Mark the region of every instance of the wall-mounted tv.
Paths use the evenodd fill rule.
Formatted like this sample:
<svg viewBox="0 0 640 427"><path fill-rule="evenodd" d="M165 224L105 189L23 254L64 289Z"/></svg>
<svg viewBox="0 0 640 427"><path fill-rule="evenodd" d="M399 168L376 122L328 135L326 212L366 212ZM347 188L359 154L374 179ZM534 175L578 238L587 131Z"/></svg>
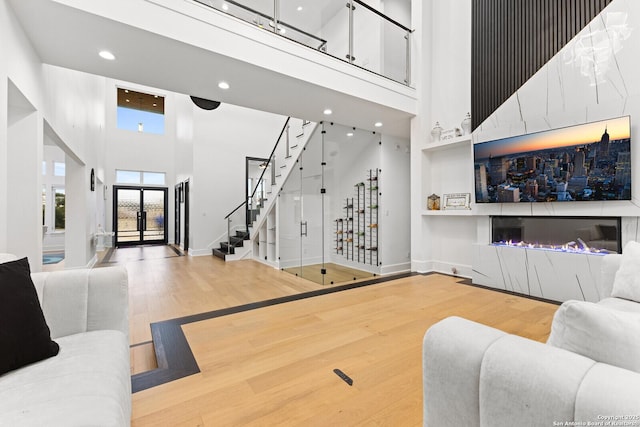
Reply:
<svg viewBox="0 0 640 427"><path fill-rule="evenodd" d="M630 116L616 118L474 144L475 196L477 203L630 200L631 200L631 157Z"/></svg>

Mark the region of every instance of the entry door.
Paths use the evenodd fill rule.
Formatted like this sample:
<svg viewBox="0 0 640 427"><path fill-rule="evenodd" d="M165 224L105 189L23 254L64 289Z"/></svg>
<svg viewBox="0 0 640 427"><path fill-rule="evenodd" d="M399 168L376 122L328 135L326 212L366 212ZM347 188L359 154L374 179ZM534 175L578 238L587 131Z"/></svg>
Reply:
<svg viewBox="0 0 640 427"><path fill-rule="evenodd" d="M126 246L146 244L167 244L167 207L168 193L166 188L132 187L114 186L114 217L116 246Z"/></svg>

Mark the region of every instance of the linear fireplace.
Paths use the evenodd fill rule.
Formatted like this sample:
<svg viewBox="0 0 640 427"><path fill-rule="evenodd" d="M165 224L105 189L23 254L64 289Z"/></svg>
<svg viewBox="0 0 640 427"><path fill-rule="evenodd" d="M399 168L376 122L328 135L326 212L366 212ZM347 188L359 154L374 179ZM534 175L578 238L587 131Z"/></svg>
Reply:
<svg viewBox="0 0 640 427"><path fill-rule="evenodd" d="M492 236L492 245L503 246L515 246L569 252L579 252L604 254L609 253L621 253L621 217L593 217L539 216L492 216L491 220Z"/></svg>
<svg viewBox="0 0 640 427"><path fill-rule="evenodd" d="M472 277L472 283L489 287L560 302L572 299L596 302L602 299L596 284L605 254L612 253L621 253L622 220L618 217L519 216L495 216L490 218L492 235L490 244L480 243L474 246L474 253Z"/></svg>

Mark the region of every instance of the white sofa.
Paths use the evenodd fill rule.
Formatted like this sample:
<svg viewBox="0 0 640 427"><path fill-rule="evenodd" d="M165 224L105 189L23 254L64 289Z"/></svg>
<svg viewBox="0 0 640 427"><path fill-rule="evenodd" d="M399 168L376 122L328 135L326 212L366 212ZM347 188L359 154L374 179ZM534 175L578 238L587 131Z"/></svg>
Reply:
<svg viewBox="0 0 640 427"><path fill-rule="evenodd" d="M120 266L87 270L71 270L47 273L33 273L32 277L45 318L51 332L51 337L60 347L58 355L7 373L0 377L0 426L129 426L131 416L131 388L128 334L128 283L126 270ZM0 263L16 259L8 254L0 254Z"/></svg>
<svg viewBox="0 0 640 427"><path fill-rule="evenodd" d="M614 279L623 255L606 255L597 285L602 299L598 304L574 301L563 303L554 317L551 336L547 344L508 334L493 328L457 317L451 317L434 324L425 334L423 346L424 427L467 426L499 427L504 426L630 425L640 426L640 316L640 303L611 296Z"/></svg>

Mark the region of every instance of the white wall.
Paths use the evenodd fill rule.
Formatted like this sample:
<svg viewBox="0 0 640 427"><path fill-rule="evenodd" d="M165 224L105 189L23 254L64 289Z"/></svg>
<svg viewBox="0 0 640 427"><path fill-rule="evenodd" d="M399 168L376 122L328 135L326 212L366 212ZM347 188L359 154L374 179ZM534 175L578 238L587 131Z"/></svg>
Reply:
<svg viewBox="0 0 640 427"><path fill-rule="evenodd" d="M413 35L412 57L420 60L413 62L412 74L418 93L418 113L411 123L411 218L412 240L411 251L412 271L429 271L441 261L455 265L471 265L471 252L455 249L462 242L473 241L476 233L472 221L453 218L442 219L420 215L426 203L426 196L435 190L425 175L429 173L425 167L422 149L430 140L430 132L437 121L445 129L459 127L466 113L470 111L471 97L470 91L471 69L471 0L433 1L426 2L412 0L412 28L416 29ZM471 192L462 178L447 179L456 176L456 171L447 168L448 177L440 180L450 186L447 192ZM463 168L465 163L458 162L456 167ZM450 272L447 266L443 271Z"/></svg>
<svg viewBox="0 0 640 427"><path fill-rule="evenodd" d="M190 239L191 255L211 255L211 249L221 241L226 241L227 226L224 217L245 199L245 160L247 156L268 158L287 118L281 116L248 109L223 103L219 108L208 112L193 106L194 127L193 150L193 179L191 183L191 206L190 225L192 232Z"/></svg>
<svg viewBox="0 0 640 427"><path fill-rule="evenodd" d="M0 2L0 76L0 252L12 252L20 256L29 256L33 271L38 271L41 267L41 257L38 251L38 244L33 233L37 228L41 229L41 216L20 218L15 215L16 205L29 198L26 203L31 206L36 192L32 177L25 183L10 174L15 165L13 157L25 158L26 153L38 153L38 129L39 114L35 107L40 104L40 95L42 87L42 77L37 58L30 46L29 41L19 26L15 25L15 16L4 0ZM32 246L25 252L25 247L12 236L22 231L26 232L26 237ZM30 135L27 143L23 148L15 138L20 138L23 132ZM25 167L29 167L33 160L29 158L29 162ZM14 200L17 196L21 200Z"/></svg>
<svg viewBox="0 0 640 427"><path fill-rule="evenodd" d="M416 34L425 55L418 69L422 79L418 89L420 93L420 114L412 122L412 223L414 237L412 243L413 269L420 271L436 270L449 272L452 267L469 276L472 266L471 244L489 244L489 215L572 215L587 216L610 215L623 217L623 241L638 238L637 221L640 211L640 174L633 174L632 202L575 202L473 206L473 215L464 217L421 215L426 195L432 192L474 192L469 177L473 163L470 149L461 148L431 155L432 164L427 162L421 150L429 141L429 132L437 119L445 130L459 125L470 103L470 66L458 65L458 59L470 59L470 0L460 0L449 2L413 3L414 12L420 8L425 30L432 24L433 34ZM632 139L640 138L633 118L640 112L640 80L636 76L638 61L634 47L640 43L640 34L633 30L619 43L621 47L606 65L598 85L591 74L583 75L579 63L573 62L576 44L579 39L604 42L599 51L607 51L607 41L615 37L618 27L612 26L612 18L634 30L640 23L640 3L615 0L595 20L543 67L481 125L472 136L473 142L477 142L630 114L632 118ZM632 151L632 162L635 169L640 163L640 153ZM459 179L454 173L455 168L460 168Z"/></svg>
<svg viewBox="0 0 640 427"><path fill-rule="evenodd" d="M7 200L7 220L9 225L7 231L7 246L10 252L20 256L27 256L33 268L36 272L41 264L42 238L41 166L42 152L42 123L37 112L32 108L26 109L12 104L21 96L15 88L10 95L8 128L7 135L7 175L8 179Z"/></svg>
<svg viewBox="0 0 640 427"><path fill-rule="evenodd" d="M104 121L100 114L103 103L100 78L42 64L6 1L2 0L0 4L0 102L0 168L3 174L0 184L0 251L14 252L18 255L28 255L33 272L41 270L42 230L42 216L41 211L43 142L45 133L55 134L56 142L83 167L77 175L88 183L88 163L96 164L95 146L101 141ZM67 260L66 267L79 267L89 265L94 259L94 251L91 245L91 235L95 229L95 207L88 197L88 184L77 197L82 200L79 204L81 208L67 217L72 229L78 226L76 241L70 241L78 251L71 261ZM18 216L16 206L21 206L24 211ZM23 167L16 171L17 163Z"/></svg>
<svg viewBox="0 0 640 427"><path fill-rule="evenodd" d="M379 180L380 190L383 194L380 198L380 233L379 237L381 243L379 256L382 263L381 273L395 272L399 271L410 270L411 230L409 226L411 220L410 205L410 146L409 141L397 138L382 135L382 143L380 153L380 167L381 171Z"/></svg>
<svg viewBox="0 0 640 427"><path fill-rule="evenodd" d="M104 102L106 106L106 167L105 172L106 182L109 186L107 193L107 207L113 206L113 186L118 184L116 180L116 170L126 170L165 173L165 187L169 189L168 204L167 208L171 219L173 216L174 202L173 187L176 182L175 171L176 163L177 120L176 99L183 96L157 89L106 78ZM119 87L141 92L165 96L165 113L164 134L157 134L119 129L117 125L117 91ZM112 209L108 209L107 218L107 231L114 231ZM174 222L170 219L167 230L169 242L173 242L174 232Z"/></svg>

